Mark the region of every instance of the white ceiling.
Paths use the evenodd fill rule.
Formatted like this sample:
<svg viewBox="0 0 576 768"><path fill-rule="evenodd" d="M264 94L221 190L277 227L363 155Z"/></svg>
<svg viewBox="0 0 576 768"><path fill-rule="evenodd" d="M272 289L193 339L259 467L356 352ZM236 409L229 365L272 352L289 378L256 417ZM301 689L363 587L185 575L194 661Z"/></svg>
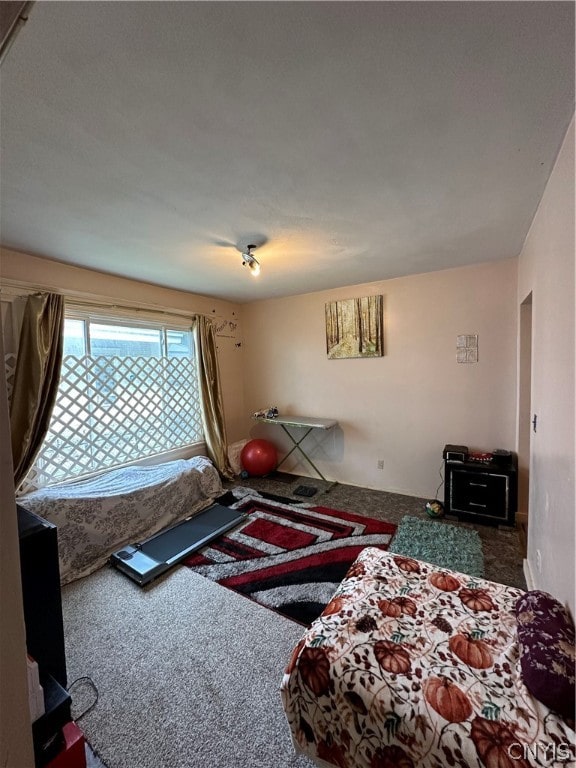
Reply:
<svg viewBox="0 0 576 768"><path fill-rule="evenodd" d="M1 241L7 247L154 283L241 302L295 294L516 256L521 248L574 108L574 2L37 2L2 66L2 131ZM234 246L267 240L255 253L262 265L261 276L252 279Z"/></svg>

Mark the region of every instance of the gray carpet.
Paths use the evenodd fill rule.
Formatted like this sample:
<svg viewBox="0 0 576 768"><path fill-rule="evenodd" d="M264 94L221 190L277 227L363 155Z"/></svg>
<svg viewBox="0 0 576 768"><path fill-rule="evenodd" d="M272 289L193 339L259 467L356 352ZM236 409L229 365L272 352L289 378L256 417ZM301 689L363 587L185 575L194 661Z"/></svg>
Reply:
<svg viewBox="0 0 576 768"><path fill-rule="evenodd" d="M292 482L287 482L291 475L286 475L280 483L272 476L265 478L249 478L245 481L237 480L225 484L226 489L241 485L290 498L294 502L319 505L366 515L377 519L399 524L405 515L415 516L425 520L430 520L425 510L426 499L349 485L338 484L330 489L330 484L319 479L292 475ZM484 525L460 522L455 517L447 517L433 521L442 524L448 524L476 531L481 539L484 558L485 577L490 580L526 590L526 582L524 577L521 545L518 528L494 527ZM311 498L295 497L293 491L301 484L317 487L317 493ZM440 499L444 493L440 490Z"/></svg>
<svg viewBox="0 0 576 768"><path fill-rule="evenodd" d="M109 768L308 768L313 763L293 753L279 698L279 686L284 665L303 628L298 625L182 567L144 592L116 571L104 569L63 589L63 595L69 680L85 675L93 677L101 695L95 707L78 724ZM227 489L240 484L300 501L351 511L398 523L407 514L427 519L424 506L426 500L353 486L337 485L327 492L329 483L294 475L291 483L270 478L251 478L226 484ZM526 589L517 530L474 525L445 520L437 520L477 531L482 541L487 579ZM74 713L80 713L93 702L88 686L83 701L82 687L77 687L73 699ZM292 495L299 484L313 485L319 490L310 500Z"/></svg>
<svg viewBox="0 0 576 768"><path fill-rule="evenodd" d="M177 568L160 581L143 590L116 571L105 568L62 589L69 680L88 674L99 690L99 701L79 722L87 738L109 768L305 768L312 765L307 759L294 755L280 701L279 684L291 650L303 632L301 626L184 568ZM73 715L78 716L93 700L89 687L79 686L73 700Z"/></svg>

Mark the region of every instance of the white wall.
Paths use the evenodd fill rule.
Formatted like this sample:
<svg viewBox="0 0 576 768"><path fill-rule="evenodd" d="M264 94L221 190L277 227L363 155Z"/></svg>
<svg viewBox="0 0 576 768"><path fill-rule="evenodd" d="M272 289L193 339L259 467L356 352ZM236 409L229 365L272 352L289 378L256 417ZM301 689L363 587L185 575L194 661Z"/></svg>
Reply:
<svg viewBox="0 0 576 768"><path fill-rule="evenodd" d="M567 603L575 616L575 600L574 569L576 500L575 484L575 264L574 121L572 121L519 259L518 286L518 305L532 292L532 412L538 415L537 433L532 434L528 544L528 562L535 586L550 592ZM541 572L537 566L537 551L541 553Z"/></svg>
<svg viewBox="0 0 576 768"><path fill-rule="evenodd" d="M327 477L356 485L432 498L437 488L444 443L464 444L477 449L515 448L516 331L516 259L250 304L243 307L245 350L245 392L247 413L275 404L283 414L296 414L337 419L341 427L328 437L316 432L307 438L313 459ZM324 302L375 294L384 296L385 353L383 358L330 360L326 359ZM456 364L456 335L479 333L479 363ZM282 432L277 428L246 421L246 430L253 435L262 434L281 445ZM314 477L314 473L303 463L285 467ZM378 460L384 460L384 470L377 470Z"/></svg>
<svg viewBox="0 0 576 768"><path fill-rule="evenodd" d="M216 325L222 329L217 335L218 355L223 391L229 443L239 439L244 431L245 412L242 388L237 383L242 380L243 360L243 348L235 344L242 340L241 315L241 306L226 301L155 286L150 284L113 276L103 273L5 249L0 249L0 280L30 284L35 288L53 289L62 293L79 294L128 303L138 303L163 309L191 313L202 313L216 318Z"/></svg>

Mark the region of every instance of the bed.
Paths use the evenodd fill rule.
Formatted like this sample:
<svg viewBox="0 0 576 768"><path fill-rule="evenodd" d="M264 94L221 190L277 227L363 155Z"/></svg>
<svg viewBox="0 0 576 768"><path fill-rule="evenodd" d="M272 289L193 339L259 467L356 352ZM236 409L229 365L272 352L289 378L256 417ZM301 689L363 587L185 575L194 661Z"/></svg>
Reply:
<svg viewBox="0 0 576 768"><path fill-rule="evenodd" d="M17 498L20 506L57 525L61 583L65 584L87 575L103 565L115 550L129 543L135 543L178 521L190 516L204 508L223 491L219 473L207 457L199 456L190 459L173 461L151 466L133 466L112 470L94 478L52 486Z"/></svg>
<svg viewBox="0 0 576 768"><path fill-rule="evenodd" d="M574 759L574 722L552 712L530 693L522 681L515 606L523 591L369 547L360 554L321 616L310 626L294 650L281 684L282 701L295 748L321 765L343 768L477 768L518 768L568 764Z"/></svg>

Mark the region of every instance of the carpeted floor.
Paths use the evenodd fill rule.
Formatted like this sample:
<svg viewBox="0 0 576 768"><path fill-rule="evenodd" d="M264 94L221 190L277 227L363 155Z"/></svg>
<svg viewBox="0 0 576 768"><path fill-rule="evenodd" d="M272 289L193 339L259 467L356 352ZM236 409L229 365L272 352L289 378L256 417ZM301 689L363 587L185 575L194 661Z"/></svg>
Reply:
<svg viewBox="0 0 576 768"><path fill-rule="evenodd" d="M312 764L306 759L294 755L278 692L280 680L291 651L302 634L301 626L181 566L143 591L117 571L105 568L62 589L69 679L90 675L100 693L96 706L81 719L80 728L109 768L272 768L303 768ZM80 692L73 700L73 715L83 711L93 701L90 689L84 702Z"/></svg>
<svg viewBox="0 0 576 768"><path fill-rule="evenodd" d="M184 564L203 576L240 593L306 626L320 615L361 550L368 546L387 548L396 530L395 525L365 516L319 506L286 504L257 495L244 495L237 498L232 494L233 506L247 513L246 521L185 560Z"/></svg>
<svg viewBox="0 0 576 768"><path fill-rule="evenodd" d="M118 572L105 568L62 589L69 680L88 674L100 690L98 704L80 721L80 727L109 768L311 768L310 760L294 756L277 691L284 666L303 629L299 625L181 566L143 591ZM397 524L406 514L427 519L423 499L337 484L326 494L327 484L315 479L295 476L292 482L261 478L233 482L227 486L243 485L305 503L347 510ZM476 530L482 542L486 578L525 589L517 530L460 524L450 518L437 521ZM292 495L300 484L319 488L311 499ZM81 713L93 700L73 697L73 713Z"/></svg>
<svg viewBox="0 0 576 768"><path fill-rule="evenodd" d="M404 516L409 515L429 520L425 510L426 499L379 491L360 487L336 484L327 492L330 485L319 479L294 475L292 483L287 482L287 477L280 483L271 478L249 478L244 481L238 479L226 485L227 489L237 485L243 485L257 490L279 495L289 498L293 501L326 506L366 515L399 525ZM482 543L484 559L485 577L490 580L516 587L526 589L518 529L503 527L497 528L489 526L460 523L456 518L442 518L434 521L440 524L448 524L477 531ZM301 484L317 487L318 491L311 499L293 495L293 491Z"/></svg>

